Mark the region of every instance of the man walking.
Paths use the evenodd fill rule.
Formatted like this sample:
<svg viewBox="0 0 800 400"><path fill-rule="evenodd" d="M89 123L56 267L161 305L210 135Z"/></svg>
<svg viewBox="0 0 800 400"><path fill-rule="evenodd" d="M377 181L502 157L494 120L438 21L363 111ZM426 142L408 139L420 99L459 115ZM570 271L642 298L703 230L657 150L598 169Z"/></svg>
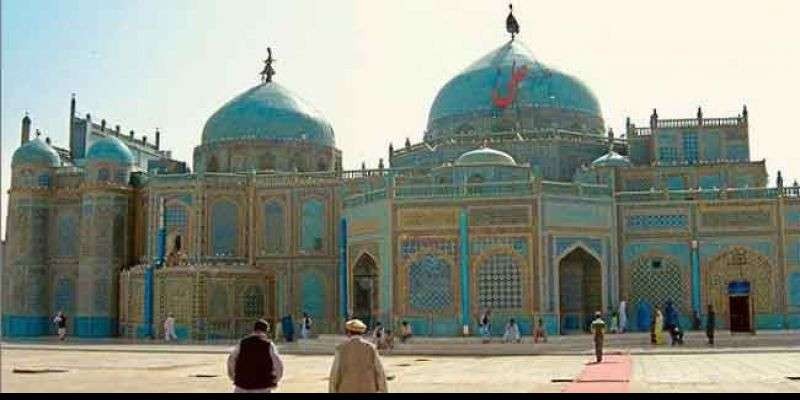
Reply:
<svg viewBox="0 0 800 400"><path fill-rule="evenodd" d="M177 336L175 332L175 320L173 314L169 312L168 317L164 322L164 331L165 341L168 342L171 340L178 340Z"/></svg>
<svg viewBox="0 0 800 400"><path fill-rule="evenodd" d="M241 340L229 355L227 362L227 372L230 379L234 382L235 388L234 393L269 393L276 388L283 374L283 364L275 346L267 336L269 325L265 320L260 319L254 323L253 332Z"/></svg>
<svg viewBox="0 0 800 400"><path fill-rule="evenodd" d="M706 334L708 338L708 344L713 346L714 344L715 317L715 313L711 304L708 304L707 318L706 325Z"/></svg>
<svg viewBox="0 0 800 400"><path fill-rule="evenodd" d="M66 334L66 317L63 312L64 311L59 311L53 321L57 328L58 335L60 340L64 342Z"/></svg>
<svg viewBox="0 0 800 400"><path fill-rule="evenodd" d="M336 352L329 379L329 393L387 393L387 385L385 373L377 350L375 345L364 339L363 335L367 329L366 325L358 319L347 321L345 328L348 340L336 347Z"/></svg>
<svg viewBox="0 0 800 400"><path fill-rule="evenodd" d="M312 321L311 316L307 313L303 312L303 316L301 334L302 338L305 339L309 339L311 333L312 325Z"/></svg>
<svg viewBox="0 0 800 400"><path fill-rule="evenodd" d="M595 319L592 321L591 326L594 336L596 358L596 362L598 363L602 362L604 336L605 322L602 320L600 311L595 311Z"/></svg>

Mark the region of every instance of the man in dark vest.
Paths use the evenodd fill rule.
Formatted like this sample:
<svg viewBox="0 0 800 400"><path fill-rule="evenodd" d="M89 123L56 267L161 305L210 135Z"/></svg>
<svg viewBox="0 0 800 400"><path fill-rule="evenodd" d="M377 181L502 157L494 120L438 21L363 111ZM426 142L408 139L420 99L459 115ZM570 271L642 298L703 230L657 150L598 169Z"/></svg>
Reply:
<svg viewBox="0 0 800 400"><path fill-rule="evenodd" d="M270 393L277 385L283 374L283 365L275 346L267 337L269 324L261 319L255 322L253 333L242 339L229 355L227 363L227 370L229 378L234 382L235 388L234 393Z"/></svg>

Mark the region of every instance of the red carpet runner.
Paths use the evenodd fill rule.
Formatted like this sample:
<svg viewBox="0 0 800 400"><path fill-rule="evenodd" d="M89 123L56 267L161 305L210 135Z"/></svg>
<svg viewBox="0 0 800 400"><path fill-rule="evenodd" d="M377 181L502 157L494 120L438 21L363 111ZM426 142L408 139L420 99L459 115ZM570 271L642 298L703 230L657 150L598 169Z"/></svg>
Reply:
<svg viewBox="0 0 800 400"><path fill-rule="evenodd" d="M603 362L598 364L594 363L594 357L575 381L564 388L561 392L568 393L594 393L603 392L616 393L627 392L629 388L629 383L632 372L632 364L630 355L622 355L618 353L617 355L604 355Z"/></svg>

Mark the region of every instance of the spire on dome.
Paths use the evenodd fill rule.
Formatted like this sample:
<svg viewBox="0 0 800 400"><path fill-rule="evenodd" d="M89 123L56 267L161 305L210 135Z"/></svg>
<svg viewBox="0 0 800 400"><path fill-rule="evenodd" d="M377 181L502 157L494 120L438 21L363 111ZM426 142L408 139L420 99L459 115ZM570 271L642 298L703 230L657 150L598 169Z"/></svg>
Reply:
<svg viewBox="0 0 800 400"><path fill-rule="evenodd" d="M262 84L270 83L272 80L272 76L277 74L271 64L275 61L272 56L271 48L269 46L267 49L268 54L268 58L264 62L265 65L264 68L260 74L262 79Z"/></svg>
<svg viewBox="0 0 800 400"><path fill-rule="evenodd" d="M509 4L509 8L510 12L506 20L506 26L507 32L511 34L512 42L516 36L519 32L520 28L519 24L516 19L513 15L513 4Z"/></svg>

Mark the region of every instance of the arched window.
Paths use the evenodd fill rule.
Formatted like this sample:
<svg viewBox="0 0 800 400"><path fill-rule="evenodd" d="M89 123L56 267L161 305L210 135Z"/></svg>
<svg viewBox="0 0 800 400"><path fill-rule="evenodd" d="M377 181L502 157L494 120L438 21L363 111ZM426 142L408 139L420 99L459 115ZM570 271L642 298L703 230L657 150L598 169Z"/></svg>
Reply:
<svg viewBox="0 0 800 400"><path fill-rule="evenodd" d="M303 204L302 211L301 241L300 246L303 251L312 252L321 251L323 248L323 234L325 225L324 206L320 200L314 199L310 199Z"/></svg>
<svg viewBox="0 0 800 400"><path fill-rule="evenodd" d="M267 254L279 254L284 252L285 224L284 212L283 207L279 201L271 201L264 206L264 248Z"/></svg>
<svg viewBox="0 0 800 400"><path fill-rule="evenodd" d="M38 180L38 186L43 187L49 187L50 185L50 177L47 173L39 175Z"/></svg>
<svg viewBox="0 0 800 400"><path fill-rule="evenodd" d="M452 306L453 298L453 291L451 275L451 265L442 259L429 254L411 264L408 270L409 288L408 286L409 304L412 311L423 312L433 312L445 310Z"/></svg>
<svg viewBox="0 0 800 400"><path fill-rule="evenodd" d="M97 180L101 182L104 182L109 181L110 177L110 173L108 169L104 168L102 168L98 170L97 175Z"/></svg>
<svg viewBox="0 0 800 400"><path fill-rule="evenodd" d="M212 255L217 256L231 256L235 255L238 236L238 208L236 204L230 201L224 200L215 203L212 208Z"/></svg>

